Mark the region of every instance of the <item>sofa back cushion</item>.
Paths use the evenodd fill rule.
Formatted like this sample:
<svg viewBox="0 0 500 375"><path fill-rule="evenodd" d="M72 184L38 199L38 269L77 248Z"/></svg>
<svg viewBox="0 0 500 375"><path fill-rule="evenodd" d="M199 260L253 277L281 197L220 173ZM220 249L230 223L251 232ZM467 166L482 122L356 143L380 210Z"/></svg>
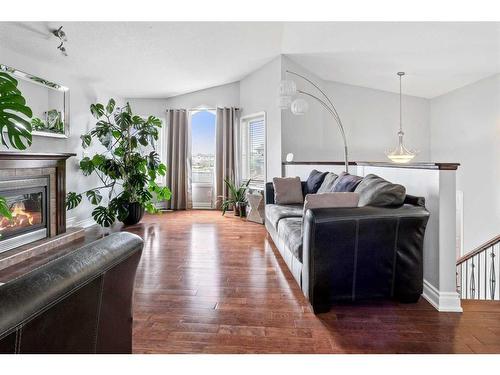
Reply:
<svg viewBox="0 0 500 375"><path fill-rule="evenodd" d="M332 192L354 192L359 183L364 179L361 177L344 172L342 172L335 182L333 186Z"/></svg>
<svg viewBox="0 0 500 375"><path fill-rule="evenodd" d="M320 172L315 169L313 170L312 170L306 182L306 194L315 194L319 191L318 190L322 184L328 172Z"/></svg>
<svg viewBox="0 0 500 375"><path fill-rule="evenodd" d="M332 192L333 188L335 182L339 176L336 174L332 172L328 172L324 178L324 179L320 187L317 192L317 193L321 193Z"/></svg>
<svg viewBox="0 0 500 375"><path fill-rule="evenodd" d="M358 193L350 192L333 192L329 193L311 194L306 195L304 203L304 214L308 209L317 208L337 208L341 207L343 208L358 207L359 195Z"/></svg>
<svg viewBox="0 0 500 375"><path fill-rule="evenodd" d="M299 177L294 177L278 178L273 178L274 193L275 199L275 204L299 204L303 203L303 197L302 186L301 181Z"/></svg>
<svg viewBox="0 0 500 375"><path fill-rule="evenodd" d="M368 174L357 186L355 192L360 194L359 206L376 206L380 207L399 206L404 203L406 195L406 190L404 186L398 184L394 184L380 177L373 174Z"/></svg>

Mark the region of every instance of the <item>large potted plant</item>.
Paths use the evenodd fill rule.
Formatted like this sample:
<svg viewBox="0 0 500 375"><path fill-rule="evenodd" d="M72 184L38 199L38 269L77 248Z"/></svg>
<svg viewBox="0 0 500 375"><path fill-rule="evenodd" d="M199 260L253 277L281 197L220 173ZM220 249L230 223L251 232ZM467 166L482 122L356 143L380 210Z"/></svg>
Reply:
<svg viewBox="0 0 500 375"><path fill-rule="evenodd" d="M26 101L18 87L18 81L8 74L0 71L0 133L1 143L8 148L10 146L16 149L23 150L32 144L32 136L31 134L32 128L29 120L32 116L32 110L26 105ZM6 200L0 196L0 215L8 218L12 218L11 212Z"/></svg>
<svg viewBox="0 0 500 375"><path fill-rule="evenodd" d="M97 153L90 157L84 157L80 162L80 168L85 176L96 175L102 181L100 185L80 193L68 192L66 199L66 206L68 210L74 208L80 204L84 194L95 208L92 213L92 217L100 226L109 227L117 220L129 225L135 224L141 220L145 210L151 213L157 213L154 200L162 201L170 199L171 195L169 188L157 184L158 177L166 175L166 167L160 160L159 154L155 151L155 144L158 139L162 121L152 115L146 119L133 114L129 104L122 108L116 107L115 99L110 99L105 107L102 103L92 104L90 108L92 115L98 120L95 127L86 134L81 136L83 148L88 148L95 139L105 148L105 152ZM107 205L103 203L103 192L107 193L108 200Z"/></svg>
<svg viewBox="0 0 500 375"><path fill-rule="evenodd" d="M221 207L223 216L231 207L233 207L235 216L246 217L246 209L247 203L246 194L250 181L250 180L247 181L238 186L232 181L226 178L224 181L229 191L229 196L225 200L222 196L222 203Z"/></svg>

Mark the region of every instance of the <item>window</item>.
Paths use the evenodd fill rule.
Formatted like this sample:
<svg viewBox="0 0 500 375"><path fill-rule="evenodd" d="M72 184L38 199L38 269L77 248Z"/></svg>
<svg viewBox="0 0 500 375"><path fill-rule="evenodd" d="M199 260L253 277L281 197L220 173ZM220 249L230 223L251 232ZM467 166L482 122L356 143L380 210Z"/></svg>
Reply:
<svg viewBox="0 0 500 375"><path fill-rule="evenodd" d="M265 117L264 113L261 113L244 117L241 119L241 176L243 181L250 179L250 187L263 190L266 179L265 130Z"/></svg>
<svg viewBox="0 0 500 375"><path fill-rule="evenodd" d="M190 110L189 117L191 140L191 198L193 208L200 209L209 209L213 208L215 189L214 191L215 168L216 136L216 116L214 111L208 110Z"/></svg>

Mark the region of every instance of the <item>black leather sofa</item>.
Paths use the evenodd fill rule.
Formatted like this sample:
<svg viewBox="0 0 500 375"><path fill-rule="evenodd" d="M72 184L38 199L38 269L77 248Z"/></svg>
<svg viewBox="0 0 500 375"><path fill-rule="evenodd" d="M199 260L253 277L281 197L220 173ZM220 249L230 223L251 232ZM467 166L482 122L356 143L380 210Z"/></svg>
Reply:
<svg viewBox="0 0 500 375"><path fill-rule="evenodd" d="M328 311L332 305L337 302L379 298L392 298L404 302L416 302L422 293L423 285L423 243L425 230L429 215L423 198L407 195L403 205L396 207L315 208L303 213L303 205L275 205L273 183L266 183L266 228L294 277L316 313ZM306 187L303 181L302 186L305 195Z"/></svg>
<svg viewBox="0 0 500 375"><path fill-rule="evenodd" d="M5 284L0 286L0 353L132 353L132 301L135 273L141 256L143 245L142 239L134 234L123 232L113 234L73 251Z"/></svg>

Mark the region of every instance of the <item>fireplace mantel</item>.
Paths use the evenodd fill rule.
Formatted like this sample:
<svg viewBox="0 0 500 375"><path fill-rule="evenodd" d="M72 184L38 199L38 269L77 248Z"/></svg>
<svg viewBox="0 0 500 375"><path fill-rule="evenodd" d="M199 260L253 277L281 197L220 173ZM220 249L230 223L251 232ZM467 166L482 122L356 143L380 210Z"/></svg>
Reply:
<svg viewBox="0 0 500 375"><path fill-rule="evenodd" d="M11 151L0 151L0 178L3 179L22 175L26 173L33 175L42 174L45 169L52 169L52 174L55 168L55 232L51 235L58 235L66 232L66 211L65 207L66 185L66 160L70 157L77 155L74 153L38 153Z"/></svg>
<svg viewBox="0 0 500 375"><path fill-rule="evenodd" d="M0 160L66 160L70 157L77 155L74 153L33 153L29 152L9 151L0 151Z"/></svg>

